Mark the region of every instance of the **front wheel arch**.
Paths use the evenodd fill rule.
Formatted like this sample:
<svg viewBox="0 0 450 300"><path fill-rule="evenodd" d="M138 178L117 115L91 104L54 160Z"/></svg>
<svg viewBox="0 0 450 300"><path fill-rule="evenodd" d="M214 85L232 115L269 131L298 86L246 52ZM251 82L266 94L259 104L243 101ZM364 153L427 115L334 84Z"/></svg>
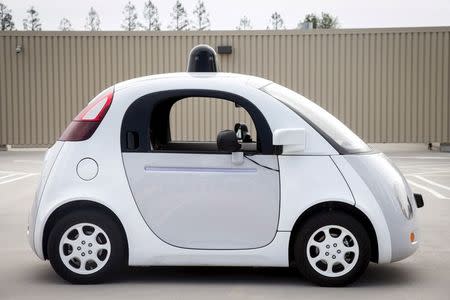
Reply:
<svg viewBox="0 0 450 300"><path fill-rule="evenodd" d="M371 245L371 261L376 263L378 260L378 241L376 233L374 228L371 222L367 216L360 210L354 206L348 204L343 202L333 201L329 201L327 202L323 202L312 206L305 211L299 216L294 225L291 231L289 243L289 264L291 265L295 264L294 255L294 245L296 234L301 227L304 222L314 215L322 212L331 211L339 211L347 213L351 215L355 218L364 226L368 233Z"/></svg>
<svg viewBox="0 0 450 300"><path fill-rule="evenodd" d="M50 233L57 220L61 218L62 216L80 209L93 209L101 212L109 216L118 224L121 229L121 233L124 240L126 246L125 253L127 263L129 258L128 239L125 230L122 224L117 216L112 210L105 206L99 203L93 201L85 200L76 200L64 204L59 207L53 211L47 220L44 228L42 246L43 253L44 259L48 259L47 246Z"/></svg>

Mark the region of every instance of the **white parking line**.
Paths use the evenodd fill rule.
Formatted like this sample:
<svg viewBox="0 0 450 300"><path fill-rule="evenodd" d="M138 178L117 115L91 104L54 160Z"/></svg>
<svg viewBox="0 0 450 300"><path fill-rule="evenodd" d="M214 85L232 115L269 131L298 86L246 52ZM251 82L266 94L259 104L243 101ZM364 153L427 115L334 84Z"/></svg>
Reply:
<svg viewBox="0 0 450 300"><path fill-rule="evenodd" d="M435 164L416 164L412 165L404 164L398 164L397 162L397 165L403 168L420 169L426 168L427 169L444 169L449 170L450 166L450 164L449 163Z"/></svg>
<svg viewBox="0 0 450 300"><path fill-rule="evenodd" d="M8 175L2 176L1 175L0 180L6 178L13 177L14 176L21 175L17 173L13 173Z"/></svg>
<svg viewBox="0 0 450 300"><path fill-rule="evenodd" d="M418 175L414 175L414 177L419 179L432 185L445 189L450 191L450 187L440 184L431 180L427 179L422 176Z"/></svg>
<svg viewBox="0 0 450 300"><path fill-rule="evenodd" d="M450 156L443 157L441 156L406 156L389 156L390 158L401 159L428 159L445 160L450 160Z"/></svg>
<svg viewBox="0 0 450 300"><path fill-rule="evenodd" d="M446 170L444 171L429 171L413 173L404 173L405 176L409 176L422 175L431 175L435 176L432 174L447 173L450 175L450 171Z"/></svg>
<svg viewBox="0 0 450 300"><path fill-rule="evenodd" d="M3 181L0 182L0 185L12 182L26 178L32 176L37 175L37 173L29 173L31 174L26 174L19 177L13 178L9 180ZM13 174L16 175L18 174Z"/></svg>
<svg viewBox="0 0 450 300"><path fill-rule="evenodd" d="M37 164L41 164L44 162L41 160L13 160L14 163L30 163Z"/></svg>
<svg viewBox="0 0 450 300"><path fill-rule="evenodd" d="M17 174L31 174L29 173L22 172L16 171L10 171L0 170L0 173L9 174L14 174L12 173ZM34 172L33 174L35 174Z"/></svg>
<svg viewBox="0 0 450 300"><path fill-rule="evenodd" d="M23 172L13 171L0 170L0 185L13 182L33 176L40 174L38 173L27 173Z"/></svg>
<svg viewBox="0 0 450 300"><path fill-rule="evenodd" d="M440 199L450 199L450 198L443 195L437 192L432 189L417 183L408 179L409 184L413 185L417 187L426 191L427 191L435 196Z"/></svg>
<svg viewBox="0 0 450 300"><path fill-rule="evenodd" d="M446 172L443 174L427 174L429 173L423 174L418 173L416 174L409 174L412 175L429 175L433 177L448 177L450 176L450 172Z"/></svg>

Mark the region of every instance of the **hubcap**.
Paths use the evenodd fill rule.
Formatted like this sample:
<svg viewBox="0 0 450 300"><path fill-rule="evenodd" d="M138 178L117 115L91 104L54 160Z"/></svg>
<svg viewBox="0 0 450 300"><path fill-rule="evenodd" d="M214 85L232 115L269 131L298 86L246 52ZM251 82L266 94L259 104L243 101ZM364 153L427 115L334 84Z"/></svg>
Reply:
<svg viewBox="0 0 450 300"><path fill-rule="evenodd" d="M316 271L322 275L329 277L336 277L344 275L352 270L358 260L359 254L359 247L356 239L352 233L344 227L337 225L328 225L322 227L314 232L309 239L307 245L307 257L310 264L314 269Z"/></svg>
<svg viewBox="0 0 450 300"><path fill-rule="evenodd" d="M69 228L62 236L59 246L59 253L62 261L66 267L75 273L85 275L95 273L105 266L110 256L111 248L110 240L105 232L97 225L89 223L80 223Z"/></svg>

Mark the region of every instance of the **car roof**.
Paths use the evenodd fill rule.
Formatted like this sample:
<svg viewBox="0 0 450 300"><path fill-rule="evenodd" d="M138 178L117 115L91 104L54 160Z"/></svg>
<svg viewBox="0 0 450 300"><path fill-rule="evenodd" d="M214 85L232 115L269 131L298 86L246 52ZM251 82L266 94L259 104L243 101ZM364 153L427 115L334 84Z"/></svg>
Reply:
<svg viewBox="0 0 450 300"><path fill-rule="evenodd" d="M192 79L205 80L212 79L217 80L218 78L222 81L223 80L227 80L231 83L240 84L245 84L257 89L261 88L271 83L271 81L266 79L254 76L234 73L216 72L180 72L178 73L167 73L140 77L120 82L115 85L115 89L118 90L135 86L136 85L140 85L147 81L175 80Z"/></svg>

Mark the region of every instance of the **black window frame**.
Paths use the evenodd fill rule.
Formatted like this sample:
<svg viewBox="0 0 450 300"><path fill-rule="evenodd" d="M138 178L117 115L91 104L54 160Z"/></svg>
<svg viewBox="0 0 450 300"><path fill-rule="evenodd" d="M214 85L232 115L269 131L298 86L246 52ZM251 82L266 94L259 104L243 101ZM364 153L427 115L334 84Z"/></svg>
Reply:
<svg viewBox="0 0 450 300"><path fill-rule="evenodd" d="M275 154L277 148L273 146L272 137L272 131L265 117L257 107L249 100L239 95L229 92L217 90L201 89L175 89L156 92L145 95L132 102L123 116L121 128L121 152L156 153L191 153L214 154L220 154L224 152L217 151L205 152L206 151L174 150L158 150L152 149L151 134L150 132L153 113L156 107L165 110L168 114L166 119L161 122L168 122L162 126L169 126L169 116L172 106L179 100L192 97L204 97L215 98L230 101L244 108L248 113L254 122L260 144L258 154ZM137 145L134 149L127 148L127 139L130 132L137 138Z"/></svg>

